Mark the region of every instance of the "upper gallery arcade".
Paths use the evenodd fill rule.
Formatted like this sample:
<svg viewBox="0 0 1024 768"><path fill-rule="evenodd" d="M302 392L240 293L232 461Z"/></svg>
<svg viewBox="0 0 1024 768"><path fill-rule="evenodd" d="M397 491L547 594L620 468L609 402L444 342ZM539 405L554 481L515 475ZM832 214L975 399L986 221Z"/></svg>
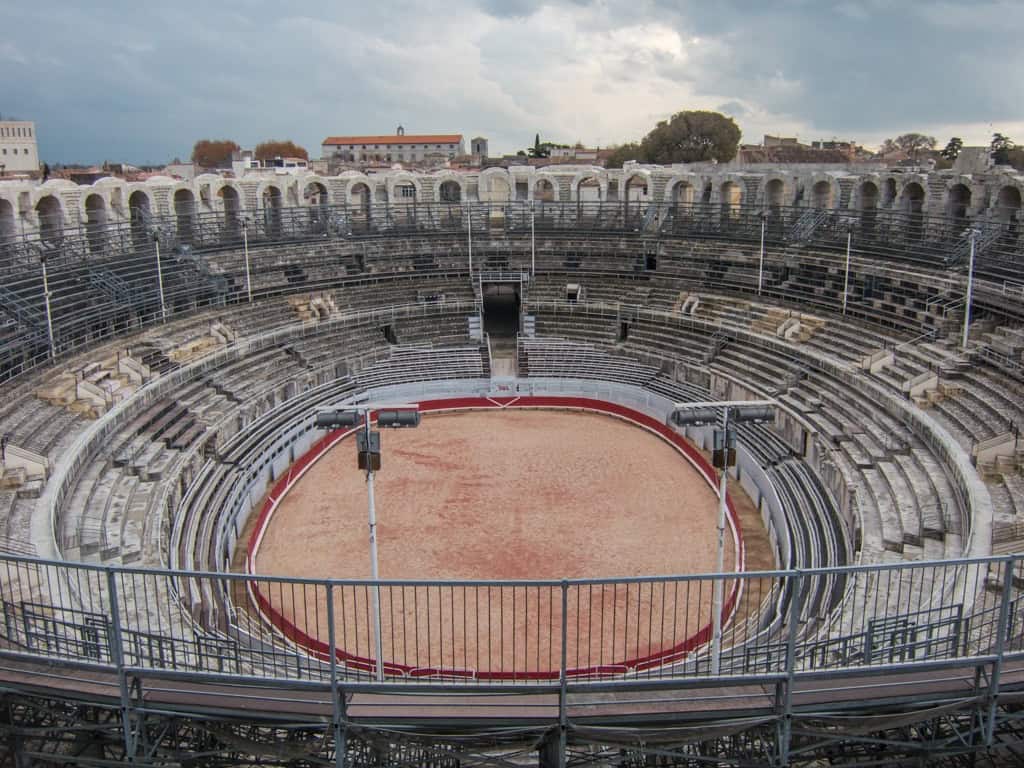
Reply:
<svg viewBox="0 0 1024 768"><path fill-rule="evenodd" d="M944 216L957 220L1019 221L1024 193L1024 177L1000 171L981 175L958 175L951 172L813 172L796 165L758 173L692 171L683 166L630 166L617 170L575 166L489 168L480 172L444 170L421 173L401 169L369 174L350 171L326 178L304 170L286 173L250 172L238 179L206 174L189 181L157 176L140 183L109 177L83 187L61 179L44 182L13 181L0 183L0 239L38 234L43 240L63 227L94 226L149 217L222 213L229 219L245 212L280 207L387 204L400 207L425 203L505 202L516 201L631 203L707 204L725 211L754 208L798 207L838 211L886 210Z"/></svg>

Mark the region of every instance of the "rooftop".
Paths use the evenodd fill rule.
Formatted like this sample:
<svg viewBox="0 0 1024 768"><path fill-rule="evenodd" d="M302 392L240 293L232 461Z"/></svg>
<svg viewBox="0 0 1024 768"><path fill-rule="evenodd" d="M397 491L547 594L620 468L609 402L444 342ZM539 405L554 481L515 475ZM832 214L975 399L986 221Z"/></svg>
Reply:
<svg viewBox="0 0 1024 768"><path fill-rule="evenodd" d="M462 134L416 135L394 135L344 136L327 137L321 145L363 145L368 144L379 145L402 144L457 144L463 140Z"/></svg>

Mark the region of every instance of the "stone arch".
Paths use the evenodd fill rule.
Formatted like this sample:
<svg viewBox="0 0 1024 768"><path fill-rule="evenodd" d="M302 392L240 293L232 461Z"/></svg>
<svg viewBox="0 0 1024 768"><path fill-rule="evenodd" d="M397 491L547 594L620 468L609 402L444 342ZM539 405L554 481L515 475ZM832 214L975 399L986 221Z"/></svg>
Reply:
<svg viewBox="0 0 1024 768"><path fill-rule="evenodd" d="M730 217L738 216L742 202L742 187L740 183L732 179L728 179L721 184L719 188L719 193L720 207L722 215Z"/></svg>
<svg viewBox="0 0 1024 768"><path fill-rule="evenodd" d="M183 187L175 191L173 197L173 205L179 242L183 244L192 244L194 237L194 228L196 209L195 197L191 189Z"/></svg>
<svg viewBox="0 0 1024 768"><path fill-rule="evenodd" d="M829 210L835 207L835 197L833 187L830 181L823 179L815 182L812 187L811 192L811 204L813 208L820 210Z"/></svg>
<svg viewBox="0 0 1024 768"><path fill-rule="evenodd" d="M263 217L263 224L268 237L275 238L281 236L282 226L282 212L284 197L284 192L277 184L268 183L263 185L259 195L259 199Z"/></svg>
<svg viewBox="0 0 1024 768"><path fill-rule="evenodd" d="M407 173L400 173L389 178L387 193L388 198L394 205L412 205L422 198L421 185L418 179Z"/></svg>
<svg viewBox="0 0 1024 768"><path fill-rule="evenodd" d="M13 239L16 235L16 223L13 203L0 197L0 245L5 241Z"/></svg>
<svg viewBox="0 0 1024 768"><path fill-rule="evenodd" d="M95 253L101 252L105 246L105 227L107 223L107 207L104 198L99 193L91 193L85 198L84 203L86 218L86 234L90 252Z"/></svg>
<svg viewBox="0 0 1024 768"><path fill-rule="evenodd" d="M136 189L130 193L128 200L129 210L129 217L132 239L136 247L140 247L148 239L146 229L150 217L151 203L148 193L140 189Z"/></svg>
<svg viewBox="0 0 1024 768"><path fill-rule="evenodd" d="M916 181L909 181L904 185L900 195L900 207L902 211L907 214L923 214L925 203L925 191L923 185Z"/></svg>
<svg viewBox="0 0 1024 768"><path fill-rule="evenodd" d="M946 199L946 215L953 220L955 224L963 224L966 220L971 207L972 193L969 187L961 182L953 185L947 190Z"/></svg>
<svg viewBox="0 0 1024 768"><path fill-rule="evenodd" d="M38 223L40 239L47 241L56 242L61 239L63 231L63 208L58 198L52 195L44 195L37 202L35 207Z"/></svg>
<svg viewBox="0 0 1024 768"><path fill-rule="evenodd" d="M645 171L634 171L625 177L622 190L623 200L627 202L643 202L649 200L651 195L651 187L652 183L649 172Z"/></svg>
<svg viewBox="0 0 1024 768"><path fill-rule="evenodd" d="M784 180L778 177L772 177L766 181L764 188L764 206L771 212L776 212L786 204L786 184Z"/></svg>
<svg viewBox="0 0 1024 768"><path fill-rule="evenodd" d="M908 238L912 240L920 240L924 234L925 187L917 181L910 181L904 184L900 197L900 209L907 219L906 229Z"/></svg>
<svg viewBox="0 0 1024 768"><path fill-rule="evenodd" d="M879 207L880 195L880 191L877 183L872 180L866 180L861 182L857 189L857 208L861 211L874 211Z"/></svg>
<svg viewBox="0 0 1024 768"><path fill-rule="evenodd" d="M607 177L599 168L578 172L572 180L571 189L572 198L579 203L594 202L603 202L607 196Z"/></svg>
<svg viewBox="0 0 1024 768"><path fill-rule="evenodd" d="M449 178L441 182L438 187L437 199L442 203L453 204L459 204L462 202L463 190L462 185L454 179Z"/></svg>
<svg viewBox="0 0 1024 768"><path fill-rule="evenodd" d="M665 201L671 205L681 205L688 206L694 203L696 195L696 184L698 180L695 176L680 176L676 175L669 179L665 187L664 197Z"/></svg>
<svg viewBox="0 0 1024 768"><path fill-rule="evenodd" d="M225 236L229 239L236 239L240 234L242 212L241 195L233 185L225 184L217 190L224 219L224 226Z"/></svg>
<svg viewBox="0 0 1024 768"><path fill-rule="evenodd" d="M478 182L478 197L481 202L507 203L512 199L514 186L508 171L502 168L492 168L484 171L480 174Z"/></svg>
<svg viewBox="0 0 1024 768"><path fill-rule="evenodd" d="M305 185L302 196L304 205L320 208L325 207L329 204L329 197L327 187L322 183L318 181L311 181Z"/></svg>
<svg viewBox="0 0 1024 768"><path fill-rule="evenodd" d="M347 199L350 206L362 213L368 213L373 202L373 196L372 187L369 181L361 179L349 185L347 192Z"/></svg>
<svg viewBox="0 0 1024 768"><path fill-rule="evenodd" d="M537 177L533 184L533 199L542 202L555 202L558 198L558 186L555 179L544 175Z"/></svg>
<svg viewBox="0 0 1024 768"><path fill-rule="evenodd" d="M310 233L321 233L326 231L329 214L329 193L326 185L320 181L315 180L307 180L303 187L302 200L307 209L307 223Z"/></svg>
<svg viewBox="0 0 1024 768"><path fill-rule="evenodd" d="M1004 224L1015 224L1019 221L1020 213L1022 206L1022 196L1021 189L1015 186L1006 185L1000 188L997 194L996 203L996 216L998 221Z"/></svg>

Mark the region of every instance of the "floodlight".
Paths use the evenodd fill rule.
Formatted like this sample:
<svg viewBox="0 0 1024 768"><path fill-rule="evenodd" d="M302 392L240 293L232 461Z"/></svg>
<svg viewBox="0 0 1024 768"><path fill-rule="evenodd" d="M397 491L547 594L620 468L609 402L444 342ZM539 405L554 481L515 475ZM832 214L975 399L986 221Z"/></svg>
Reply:
<svg viewBox="0 0 1024 768"><path fill-rule="evenodd" d="M757 423L770 422L774 420L774 408L769 405L750 405L750 406L739 405L730 408L730 420L743 423Z"/></svg>
<svg viewBox="0 0 1024 768"><path fill-rule="evenodd" d="M415 410L383 410L377 413L377 423L379 427L386 428L393 428L416 427L420 424L421 415L419 411Z"/></svg>
<svg viewBox="0 0 1024 768"><path fill-rule="evenodd" d="M699 426L718 423L719 419L718 413L716 409L711 407L703 407L685 408L685 407L672 412L671 419L677 426Z"/></svg>
<svg viewBox="0 0 1024 768"><path fill-rule="evenodd" d="M356 426L361 423L362 419L361 414L356 411L322 411L316 415L315 423L318 428L332 429L343 428L351 428Z"/></svg>

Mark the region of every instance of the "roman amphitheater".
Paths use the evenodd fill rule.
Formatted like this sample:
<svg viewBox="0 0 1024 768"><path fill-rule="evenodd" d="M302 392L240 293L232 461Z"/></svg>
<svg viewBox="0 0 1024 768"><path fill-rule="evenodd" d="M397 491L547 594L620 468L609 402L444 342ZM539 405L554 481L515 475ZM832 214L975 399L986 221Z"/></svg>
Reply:
<svg viewBox="0 0 1024 768"><path fill-rule="evenodd" d="M1024 415L1024 178L1011 174L809 172L796 166L756 174L631 165L624 171L575 166L317 177L304 171L133 183L0 182L0 430L3 460L0 514L0 765L563 766L1014 765L1024 749L1024 556L1024 483L1019 426ZM414 404L423 416L418 429L384 430L377 488L382 580L369 576L366 479L355 467L353 431L317 429L318 412ZM710 459L715 424L679 425L675 416L690 403L771 401L772 420L739 425L736 467L729 472L723 570L714 573L719 479Z"/></svg>

